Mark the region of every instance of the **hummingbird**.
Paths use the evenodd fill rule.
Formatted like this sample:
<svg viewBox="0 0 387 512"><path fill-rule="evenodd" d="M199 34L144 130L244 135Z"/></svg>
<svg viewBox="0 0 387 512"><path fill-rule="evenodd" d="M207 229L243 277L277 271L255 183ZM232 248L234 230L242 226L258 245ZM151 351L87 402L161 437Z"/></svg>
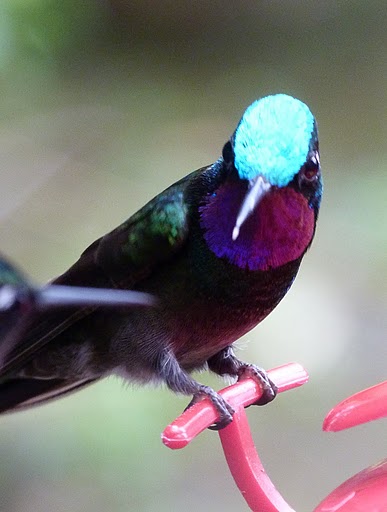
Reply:
<svg viewBox="0 0 387 512"><path fill-rule="evenodd" d="M213 428L222 428L232 421L233 409L215 390L200 383L191 376L192 371L207 368L218 375L239 378L252 374L262 385L263 394L257 405L262 405L274 399L277 389L261 367L239 360L232 349L234 342L261 322L278 304L292 285L303 257L313 240L322 194L322 182L316 120L307 105L287 94L274 94L257 100L248 107L216 162L191 173L162 192L119 226L90 245L75 264L53 281L53 285L104 287L135 290L157 296L157 308L103 309L97 306L35 315L21 339L7 355L0 368L0 413L21 410L73 392L109 375L116 375L127 381L141 383L164 383L171 391L193 396L191 404L207 396L218 411L218 421Z"/></svg>

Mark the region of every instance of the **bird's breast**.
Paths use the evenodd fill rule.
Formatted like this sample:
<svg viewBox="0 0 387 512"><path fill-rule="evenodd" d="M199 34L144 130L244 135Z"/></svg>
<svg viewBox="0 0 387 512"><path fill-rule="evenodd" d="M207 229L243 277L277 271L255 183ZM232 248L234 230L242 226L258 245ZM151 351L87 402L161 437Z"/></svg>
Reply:
<svg viewBox="0 0 387 512"><path fill-rule="evenodd" d="M280 268L265 272L260 271L252 272L232 266L225 261L213 257L209 259L205 257L198 264L198 258L184 258L174 269L174 279L164 279L162 306L160 313L161 325L180 364L187 369L198 368L210 357L235 341L262 321L274 308L284 296L292 283L299 267L299 262L291 263Z"/></svg>

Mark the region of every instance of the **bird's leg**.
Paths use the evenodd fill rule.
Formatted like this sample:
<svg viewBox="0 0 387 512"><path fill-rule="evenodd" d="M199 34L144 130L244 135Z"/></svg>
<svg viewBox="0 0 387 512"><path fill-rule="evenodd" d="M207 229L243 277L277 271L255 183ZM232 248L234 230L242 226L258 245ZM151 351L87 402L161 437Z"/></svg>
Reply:
<svg viewBox="0 0 387 512"><path fill-rule="evenodd" d="M250 376L258 380L263 389L263 393L261 397L254 405L264 405L273 400L277 393L277 387L269 378L266 371L258 366L240 361L235 355L231 346L229 346L217 353L208 360L208 366L210 370L219 375L229 375L242 379L243 377Z"/></svg>
<svg viewBox="0 0 387 512"><path fill-rule="evenodd" d="M225 427L232 421L232 417L234 413L234 409L217 393L210 387L199 383L190 377L181 367L174 355L169 351L164 351L158 359L157 368L157 373L172 391L189 395L193 393L193 399L187 407L188 408L204 397L208 397L219 413L219 420L215 425L210 427L212 430L218 430Z"/></svg>

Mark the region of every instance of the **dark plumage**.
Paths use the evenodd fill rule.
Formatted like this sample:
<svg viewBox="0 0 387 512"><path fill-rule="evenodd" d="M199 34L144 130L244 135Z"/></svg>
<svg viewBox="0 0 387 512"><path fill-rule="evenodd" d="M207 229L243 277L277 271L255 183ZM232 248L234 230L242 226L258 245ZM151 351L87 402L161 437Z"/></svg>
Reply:
<svg viewBox="0 0 387 512"><path fill-rule="evenodd" d="M262 380L265 391L263 404L275 397L275 388L261 369L241 362L235 357L231 347L234 341L250 330L271 312L287 292L297 273L301 260L313 239L322 191L316 123L306 104L285 95L274 95L259 100L248 108L218 161L187 176L161 193L119 227L93 243L73 266L53 283L65 285L128 288L153 294L159 299L157 308L135 310L74 309L70 312L56 312L36 316L27 333L8 355L0 371L0 411L17 410L72 391L111 374L117 374L126 379L140 382L161 381L174 391L194 395L194 399L207 394L219 411L221 427L232 419L232 410L215 391L196 382L188 373L206 365L217 374L239 376L247 370Z"/></svg>
<svg viewBox="0 0 387 512"><path fill-rule="evenodd" d="M139 306L151 306L156 304L154 297L144 293L130 291L55 285L49 285L42 287L33 286L29 280L23 275L21 271L0 255L0 368L4 368L4 363L10 353L16 346L18 350L18 360L21 356L19 341L28 326L29 321L35 313L52 308L60 308L72 306L87 306L96 305L106 307Z"/></svg>

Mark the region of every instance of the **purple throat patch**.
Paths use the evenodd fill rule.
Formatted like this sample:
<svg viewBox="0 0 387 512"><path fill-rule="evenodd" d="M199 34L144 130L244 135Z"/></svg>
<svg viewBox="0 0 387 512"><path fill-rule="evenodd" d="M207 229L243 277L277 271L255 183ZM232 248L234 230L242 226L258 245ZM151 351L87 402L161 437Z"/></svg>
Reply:
<svg viewBox="0 0 387 512"><path fill-rule="evenodd" d="M305 251L312 240L315 222L314 212L303 195L288 187L282 188L272 188L261 200L254 211L241 227L239 237L233 242L232 233L238 213L247 189L241 181L222 185L215 194L208 196L206 204L200 208L201 220L201 226L204 231L204 237L210 249L216 256L226 259L241 268L252 270L267 270L281 266L300 257Z"/></svg>

